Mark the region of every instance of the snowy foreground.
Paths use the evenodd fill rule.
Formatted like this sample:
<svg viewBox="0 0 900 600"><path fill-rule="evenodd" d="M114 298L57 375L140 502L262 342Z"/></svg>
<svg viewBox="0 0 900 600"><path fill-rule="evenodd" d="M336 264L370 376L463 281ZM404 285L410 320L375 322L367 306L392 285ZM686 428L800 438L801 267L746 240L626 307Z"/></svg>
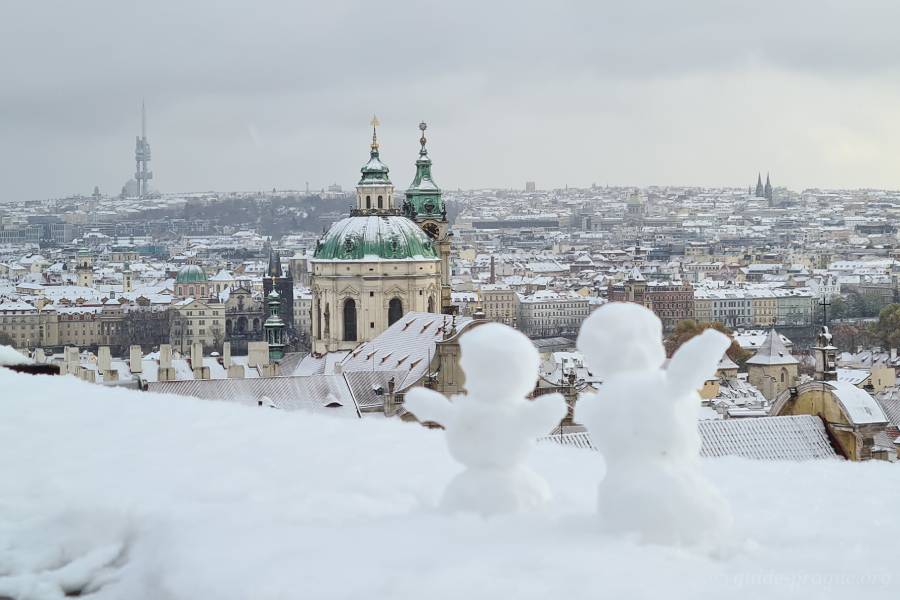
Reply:
<svg viewBox="0 0 900 600"><path fill-rule="evenodd" d="M468 598L853 598L869 592L889 597L898 583L896 500L900 495L896 466L883 463L772 463L730 459L705 460L703 470L731 503L736 523L729 542L714 548L677 548L637 544L632 538L600 533L595 525L597 486L604 473L600 453L542 444L530 454L529 464L548 481L556 498L540 513L503 517L448 516L434 510L445 485L462 468L448 456L443 432L400 422L371 419L352 421L99 387L67 378L20 375L0 370L0 598L62 598L67 591L98 599Z"/></svg>

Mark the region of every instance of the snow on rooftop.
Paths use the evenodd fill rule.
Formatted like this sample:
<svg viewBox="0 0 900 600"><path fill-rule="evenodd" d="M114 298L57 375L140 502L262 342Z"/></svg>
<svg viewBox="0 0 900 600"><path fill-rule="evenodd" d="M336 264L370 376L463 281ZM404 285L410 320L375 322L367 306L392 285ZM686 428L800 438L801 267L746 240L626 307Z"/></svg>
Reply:
<svg viewBox="0 0 900 600"><path fill-rule="evenodd" d="M13 348L7 345L0 345L0 366L8 366L17 365L30 364L34 361L32 359L20 353Z"/></svg>
<svg viewBox="0 0 900 600"><path fill-rule="evenodd" d="M421 598L569 598L848 598L892 594L896 569L894 542L900 534L900 520L890 518L900 487L894 464L838 461L770 462L733 458L703 459L701 467L732 505L736 521L732 540L722 549L683 549L637 544L632 538L603 535L596 530L596 491L604 470L599 453L543 443L532 452L529 463L554 488L555 500L543 512L489 519L436 513L433 509L446 482L459 470L446 451L443 432L393 420L351 420L96 386L65 377L20 375L0 369L0 384L7 393L0 405L0 473L0 595L25 600L81 595L98 599L141 599ZM849 546L863 551L834 553Z"/></svg>

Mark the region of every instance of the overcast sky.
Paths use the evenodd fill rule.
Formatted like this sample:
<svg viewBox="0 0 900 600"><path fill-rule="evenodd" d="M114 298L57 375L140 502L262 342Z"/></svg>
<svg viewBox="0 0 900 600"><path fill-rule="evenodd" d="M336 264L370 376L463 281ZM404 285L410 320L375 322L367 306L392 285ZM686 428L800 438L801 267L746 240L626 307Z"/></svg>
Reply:
<svg viewBox="0 0 900 600"><path fill-rule="evenodd" d="M429 122L429 145L436 179L444 188L519 187L534 179L539 187L610 185L749 185L760 171L771 171L774 184L792 187L900 187L900 2L855 0L541 1L284 1L44 0L0 4L0 200L34 199L90 192L95 184L114 194L132 174L141 98L146 98L155 187L164 192L319 187L335 182L352 187L365 160L372 112L381 118L382 155L398 188L412 178L420 119Z"/></svg>

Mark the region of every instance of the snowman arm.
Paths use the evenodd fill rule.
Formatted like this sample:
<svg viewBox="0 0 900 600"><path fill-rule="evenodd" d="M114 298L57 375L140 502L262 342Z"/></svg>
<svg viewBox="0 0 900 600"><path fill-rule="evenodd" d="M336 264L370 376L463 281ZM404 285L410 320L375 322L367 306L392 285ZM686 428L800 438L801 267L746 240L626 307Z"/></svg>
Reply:
<svg viewBox="0 0 900 600"><path fill-rule="evenodd" d="M680 392L697 391L702 387L704 382L714 376L719 363L731 343L730 338L719 331L707 329L700 335L693 337L682 345L670 361L666 370L667 381Z"/></svg>
<svg viewBox="0 0 900 600"><path fill-rule="evenodd" d="M406 393L404 404L405 409L414 414L420 422L430 421L444 425L448 424L453 411L453 406L444 395L426 388L416 387Z"/></svg>
<svg viewBox="0 0 900 600"><path fill-rule="evenodd" d="M597 391L591 392L583 392L579 394L574 409L574 419L576 423L583 424L592 420L601 408L600 404L601 400L598 396Z"/></svg>
<svg viewBox="0 0 900 600"><path fill-rule="evenodd" d="M527 401L525 406L520 414L520 422L523 431L531 437L538 437L548 435L558 425L568 412L568 408L562 395L557 393L540 396L531 401Z"/></svg>

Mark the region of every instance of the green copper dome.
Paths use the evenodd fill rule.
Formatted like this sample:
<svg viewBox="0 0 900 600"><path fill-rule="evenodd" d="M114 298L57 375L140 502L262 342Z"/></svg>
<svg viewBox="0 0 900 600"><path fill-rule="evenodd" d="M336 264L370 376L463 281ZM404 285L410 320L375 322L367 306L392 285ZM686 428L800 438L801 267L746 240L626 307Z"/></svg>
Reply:
<svg viewBox="0 0 900 600"><path fill-rule="evenodd" d="M430 239L417 225L405 217L397 216L355 216L343 219L333 224L317 245L314 255L314 259L341 260L387 259L392 260L415 259L436 259L437 255Z"/></svg>
<svg viewBox="0 0 900 600"><path fill-rule="evenodd" d="M177 274L176 283L180 284L191 283L206 282L208 278L204 270L200 266L188 264L182 267Z"/></svg>

